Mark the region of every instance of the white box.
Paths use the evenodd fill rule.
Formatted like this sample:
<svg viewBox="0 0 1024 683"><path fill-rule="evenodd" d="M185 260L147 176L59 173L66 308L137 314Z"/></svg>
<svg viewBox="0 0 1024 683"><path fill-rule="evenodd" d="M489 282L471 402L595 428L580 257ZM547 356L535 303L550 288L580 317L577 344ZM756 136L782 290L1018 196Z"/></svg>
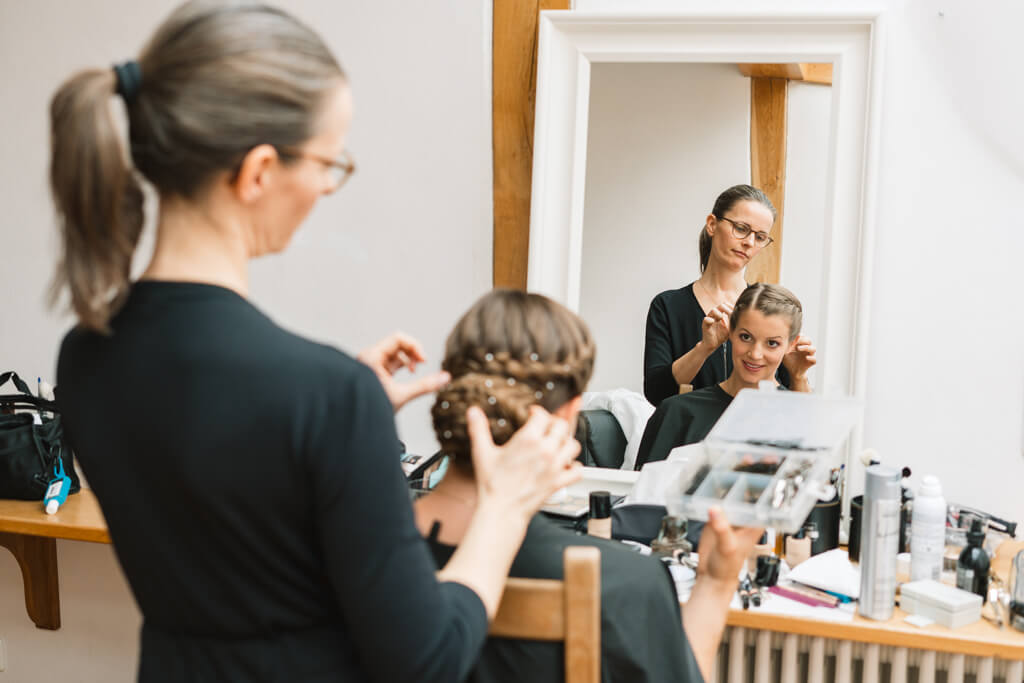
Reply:
<svg viewBox="0 0 1024 683"><path fill-rule="evenodd" d="M922 615L950 628L956 628L976 622L981 618L982 596L929 579L902 584L900 604L901 609L909 614Z"/></svg>
<svg viewBox="0 0 1024 683"><path fill-rule="evenodd" d="M840 447L862 415L861 401L845 397L828 397L788 391L744 389L740 391L698 449L691 449L683 458L685 463L677 480L670 488L666 503L669 513L706 521L708 508L720 505L731 523L740 526L767 526L788 534L797 531L819 499L831 497L836 492L828 484L830 470L839 465Z"/></svg>

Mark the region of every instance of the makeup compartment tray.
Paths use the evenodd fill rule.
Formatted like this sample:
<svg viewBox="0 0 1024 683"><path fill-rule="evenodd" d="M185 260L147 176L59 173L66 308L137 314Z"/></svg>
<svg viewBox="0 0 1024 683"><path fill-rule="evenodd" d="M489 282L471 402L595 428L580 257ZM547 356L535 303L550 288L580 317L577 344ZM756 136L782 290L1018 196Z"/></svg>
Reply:
<svg viewBox="0 0 1024 683"><path fill-rule="evenodd" d="M748 389L740 392L698 449L690 446L669 458L684 461L677 479L671 484L667 504L670 513L698 520L707 520L709 508L721 507L733 525L771 527L786 533L796 532L821 497L828 497L835 492L829 485L829 472L842 461L846 439L862 417L862 404L855 399L827 397L785 391Z"/></svg>

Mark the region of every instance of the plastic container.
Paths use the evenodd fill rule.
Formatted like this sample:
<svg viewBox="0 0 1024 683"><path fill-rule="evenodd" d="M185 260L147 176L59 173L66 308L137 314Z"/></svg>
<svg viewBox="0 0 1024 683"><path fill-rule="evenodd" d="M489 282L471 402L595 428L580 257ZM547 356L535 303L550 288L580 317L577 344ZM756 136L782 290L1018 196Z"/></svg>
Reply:
<svg viewBox="0 0 1024 683"><path fill-rule="evenodd" d="M946 509L946 502L942 495L941 485L936 477L928 475L923 478L914 502L910 546L911 558L910 581L918 581L928 579L939 580L943 565L943 556L945 547Z"/></svg>
<svg viewBox="0 0 1024 683"><path fill-rule="evenodd" d="M835 497L835 487L828 484L831 469L836 466L842 444L862 415L862 404L855 399L820 396L795 392L744 389L740 391L699 448L688 447L677 478L668 488L666 506L671 514L707 521L708 508L720 506L732 524L740 526L765 526L784 533L794 533L800 528L817 502Z"/></svg>
<svg viewBox="0 0 1024 683"><path fill-rule="evenodd" d="M981 618L982 599L978 595L941 583L933 579L904 583L901 588L901 609L909 614L924 616L949 628L956 628L976 622Z"/></svg>

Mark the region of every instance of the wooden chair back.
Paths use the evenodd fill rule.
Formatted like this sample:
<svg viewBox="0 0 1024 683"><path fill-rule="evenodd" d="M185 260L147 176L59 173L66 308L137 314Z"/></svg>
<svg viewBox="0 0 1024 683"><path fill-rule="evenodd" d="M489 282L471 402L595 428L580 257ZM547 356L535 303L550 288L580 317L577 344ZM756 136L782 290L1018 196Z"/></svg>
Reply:
<svg viewBox="0 0 1024 683"><path fill-rule="evenodd" d="M563 556L564 580L509 578L497 614L489 632L492 636L508 638L549 641L565 641L565 683L599 683L600 677L601 629L600 570L600 553L598 548L590 546L571 546L566 548Z"/></svg>

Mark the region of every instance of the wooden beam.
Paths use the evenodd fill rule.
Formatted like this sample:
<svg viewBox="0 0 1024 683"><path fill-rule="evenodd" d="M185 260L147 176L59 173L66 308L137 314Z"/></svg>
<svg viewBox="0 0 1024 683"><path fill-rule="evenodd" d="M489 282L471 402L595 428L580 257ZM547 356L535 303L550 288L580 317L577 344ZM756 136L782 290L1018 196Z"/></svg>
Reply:
<svg viewBox="0 0 1024 683"><path fill-rule="evenodd" d="M783 78L767 78L753 77L751 81L751 109L750 138L752 184L765 192L776 208L777 216L772 232L774 243L761 251L748 266L746 275L748 281L778 283L782 251L786 155L787 93L788 81Z"/></svg>
<svg viewBox="0 0 1024 683"><path fill-rule="evenodd" d="M802 81L827 85L832 85L833 75L833 63L809 63L800 65L803 77Z"/></svg>
<svg viewBox="0 0 1024 683"><path fill-rule="evenodd" d="M742 63L737 65L741 74L754 78L781 78L828 85L832 85L833 63L776 63L766 64Z"/></svg>
<svg viewBox="0 0 1024 683"><path fill-rule="evenodd" d="M755 78L779 78L795 80L802 80L802 72L799 64L791 63L776 63L764 64L742 63L738 65L741 74L748 77Z"/></svg>
<svg viewBox="0 0 1024 683"><path fill-rule="evenodd" d="M497 287L526 288L529 239L529 225L538 25L539 11L549 9L569 9L569 0L493 0L492 87L493 187L494 220L493 229L493 284Z"/></svg>

